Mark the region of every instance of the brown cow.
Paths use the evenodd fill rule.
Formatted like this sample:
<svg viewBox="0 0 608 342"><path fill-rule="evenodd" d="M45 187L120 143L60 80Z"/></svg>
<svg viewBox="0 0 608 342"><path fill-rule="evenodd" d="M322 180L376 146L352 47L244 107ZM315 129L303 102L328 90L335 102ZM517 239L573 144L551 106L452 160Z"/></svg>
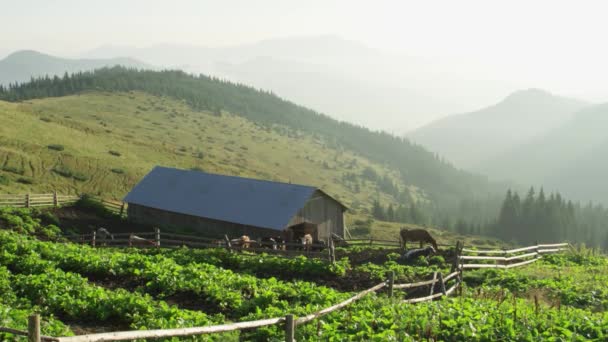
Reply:
<svg viewBox="0 0 608 342"><path fill-rule="evenodd" d="M423 229L412 229L402 228L400 231L401 248L406 249L407 241L413 241L411 242L420 241L420 248L422 248L424 243L430 243L434 248L437 252L438 249L436 241L430 234L427 230Z"/></svg>

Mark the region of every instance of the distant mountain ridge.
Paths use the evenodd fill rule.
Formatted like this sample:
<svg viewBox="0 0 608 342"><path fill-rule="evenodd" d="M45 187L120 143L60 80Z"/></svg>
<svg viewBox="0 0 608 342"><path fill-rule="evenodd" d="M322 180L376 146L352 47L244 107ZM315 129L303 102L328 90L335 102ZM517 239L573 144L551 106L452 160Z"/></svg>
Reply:
<svg viewBox="0 0 608 342"><path fill-rule="evenodd" d="M517 87L506 82L479 79L467 72L460 62L457 68L449 61L410 56L374 49L358 42L331 35L272 38L249 44L221 47L169 44L162 44L143 47L105 45L85 53L84 57L103 58L118 56L131 56L151 64L172 69L178 68L190 73L212 75L267 90L313 109L330 114L334 118L371 128L401 134L431 119L450 113L468 110L475 103L490 103L497 100L501 95Z"/></svg>
<svg viewBox="0 0 608 342"><path fill-rule="evenodd" d="M70 59L57 57L31 50L20 50L9 55L0 61L0 84L5 85L16 82L23 82L28 81L33 77L62 75L65 73L71 73L81 71L87 71L103 67L107 67L119 65L124 67L141 68L148 68L151 66L132 58L88 59Z"/></svg>
<svg viewBox="0 0 608 342"><path fill-rule="evenodd" d="M545 133L569 120L576 112L589 105L585 102L574 99L557 96L539 89L529 89L518 91L513 93L497 104L474 112L449 116L438 120L412 132L408 136L413 140L432 150L437 152L459 167L476 170L488 160Z"/></svg>
<svg viewBox="0 0 608 342"><path fill-rule="evenodd" d="M541 184L551 189L558 189L568 196L584 201L592 200L600 203L608 204L608 184L605 180L608 170L608 133L608 104L601 104L588 107L575 114L568 120L559 126L528 142L514 147L509 151L490 160L480 167L480 171L490 174L495 178L512 179L529 184Z"/></svg>

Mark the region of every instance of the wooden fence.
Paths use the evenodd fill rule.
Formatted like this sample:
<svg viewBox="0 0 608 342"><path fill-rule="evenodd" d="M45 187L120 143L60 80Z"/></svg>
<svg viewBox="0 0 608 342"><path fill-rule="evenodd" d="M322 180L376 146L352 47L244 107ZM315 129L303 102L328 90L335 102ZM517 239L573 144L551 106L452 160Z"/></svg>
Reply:
<svg viewBox="0 0 608 342"><path fill-rule="evenodd" d="M282 246L286 248L273 248L272 244L258 241L252 241L248 247L232 244L230 239L226 236L222 239L216 239L190 235L171 233L166 233L157 228L152 232L119 233L113 234L113 239L109 238L100 239L95 231L89 234L70 235L65 237L73 242L83 244L88 244L95 247L102 247L125 248L129 247L146 248L162 247L165 248L177 248L185 246L191 248L223 248L230 251L249 252L254 252L280 255L290 257L302 255L315 258L326 259L331 262L335 262L335 247L331 238L327 244L314 244L310 245L310 250L303 250L303 244L300 242L290 242L277 244L277 247ZM133 236L137 237L135 240Z"/></svg>
<svg viewBox="0 0 608 342"><path fill-rule="evenodd" d="M51 193L41 194L26 194L16 195L0 194L0 207L23 207L21 208L58 206L76 203L80 197L75 195L61 195L56 192Z"/></svg>
<svg viewBox="0 0 608 342"><path fill-rule="evenodd" d="M433 280L415 283L399 284L394 284L394 273L389 273L388 279L339 303L302 317L295 318L294 315L289 314L284 317L278 317L266 319L210 326L172 329L144 330L111 332L65 337L50 337L40 335L40 318L37 314L30 316L30 323L27 332L9 328L0 328L1 331L19 335L28 336L29 341L81 342L122 341L127 340L193 336L242 330L274 325L283 325L286 342L295 342L295 332L298 325L303 325L328 314L344 308L371 293L386 288L389 297L394 296L394 290L403 289L409 289L422 286L430 286L430 295L423 297L403 300L404 303L415 303L427 301L452 294L461 284L461 271L456 271L443 278L439 272L434 273ZM452 279L458 280L446 291L446 283ZM441 292L433 293L436 284L440 284Z"/></svg>
<svg viewBox="0 0 608 342"><path fill-rule="evenodd" d="M125 202L113 200L109 200L101 197L95 196L89 196L92 200L96 201L103 205L106 209L115 214L122 217L126 215L127 213L127 206L128 206Z"/></svg>
<svg viewBox="0 0 608 342"><path fill-rule="evenodd" d="M555 253L569 249L569 243L559 243L555 244L539 244L532 246L508 250L490 250L462 249L462 253L473 253L477 255L459 255L460 268L466 269L485 268L499 268L506 269L523 266L535 262L541 258L543 254ZM491 263L477 263L473 264L465 263L465 261L483 261ZM511 264L512 260L517 262ZM478 254L490 254L488 255L480 255ZM491 256L493 255L503 255L501 256Z"/></svg>
<svg viewBox="0 0 608 342"><path fill-rule="evenodd" d="M371 238L353 239L348 239L344 240L348 245L355 246L369 246L388 247L401 248L401 244L399 241L391 240L375 239L377 238L369 237ZM453 245L442 244L438 244L439 247L452 247Z"/></svg>

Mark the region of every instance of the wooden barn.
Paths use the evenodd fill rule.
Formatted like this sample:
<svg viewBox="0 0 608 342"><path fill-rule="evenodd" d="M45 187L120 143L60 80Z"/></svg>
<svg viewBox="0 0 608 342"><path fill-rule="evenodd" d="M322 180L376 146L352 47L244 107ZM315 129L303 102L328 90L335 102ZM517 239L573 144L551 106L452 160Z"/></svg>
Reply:
<svg viewBox="0 0 608 342"><path fill-rule="evenodd" d="M160 227L174 227L185 228L199 232L204 236L215 237L249 235L253 237L276 236L285 230L300 227L303 223L317 225L317 239L327 240L333 232L342 238L344 234L344 221L343 214L346 209L344 205L316 187L221 175L162 167L154 167L131 191L124 199L128 206L128 216L132 221L156 225Z"/></svg>

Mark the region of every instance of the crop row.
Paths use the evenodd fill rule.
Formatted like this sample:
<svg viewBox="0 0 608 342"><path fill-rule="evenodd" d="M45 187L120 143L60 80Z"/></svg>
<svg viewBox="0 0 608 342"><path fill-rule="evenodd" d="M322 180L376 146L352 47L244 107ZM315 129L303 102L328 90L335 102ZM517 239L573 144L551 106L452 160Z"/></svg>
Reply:
<svg viewBox="0 0 608 342"><path fill-rule="evenodd" d="M98 327L104 326L115 329L137 329L200 326L224 321L221 316L210 317L201 312L181 309L161 301L157 301L148 295L130 292L123 289L111 290L89 284L86 279L76 274L57 269L53 263L42 259L39 254L32 252L25 254L14 254L15 245L3 241L0 262L13 271L7 277L17 303L28 303L30 307L46 316L60 317L64 322L91 322Z"/></svg>
<svg viewBox="0 0 608 342"><path fill-rule="evenodd" d="M473 292L465 293L464 298L446 298L436 302L430 302L413 305L405 305L395 300L380 296L371 295L354 304L347 310L340 310L325 317L317 324L299 326L297 340L316 341L320 340L337 341L347 340L368 341L519 341L605 341L608 336L608 313L593 313L589 311L570 307L552 308L541 304L538 309L527 300L516 297L507 291L501 291L502 295L491 298L476 298Z"/></svg>
<svg viewBox="0 0 608 342"><path fill-rule="evenodd" d="M557 303L582 308L588 308L598 311L608 311L608 279L606 258L589 257L573 254L565 255L552 255L544 257L540 263L519 269L507 270L498 270L490 269L473 271L465 273L465 281L472 286L499 286L521 294L531 293L540 291L547 300Z"/></svg>
<svg viewBox="0 0 608 342"><path fill-rule="evenodd" d="M145 255L133 253L125 253L109 250L100 250L72 244L62 244L26 239L13 235L0 233L0 244L5 245L9 242L13 243L15 255L26 255L35 253L52 265L66 271L74 272L96 279L110 278L123 281L129 279L140 285L140 290L161 298L167 298L179 294L186 295L192 300L202 300L202 309L209 312L221 312L235 319L257 312L261 315L264 310L271 307L284 313L293 312L297 314L306 313L316 309L331 305L349 295L331 289L303 281L283 282L273 278L261 279L248 275L244 275L203 263L194 263L180 265L170 258L160 255Z"/></svg>
<svg viewBox="0 0 608 342"><path fill-rule="evenodd" d="M13 278L11 273L5 266L0 266L0 326L6 327L19 330L26 330L27 326L28 316L39 309L32 306L30 302L18 298L13 289L11 282ZM72 334L69 328L65 326L62 322L52 316L46 316L41 322L41 332L46 335L67 336ZM15 338L10 334L0 332L0 340L7 341Z"/></svg>

